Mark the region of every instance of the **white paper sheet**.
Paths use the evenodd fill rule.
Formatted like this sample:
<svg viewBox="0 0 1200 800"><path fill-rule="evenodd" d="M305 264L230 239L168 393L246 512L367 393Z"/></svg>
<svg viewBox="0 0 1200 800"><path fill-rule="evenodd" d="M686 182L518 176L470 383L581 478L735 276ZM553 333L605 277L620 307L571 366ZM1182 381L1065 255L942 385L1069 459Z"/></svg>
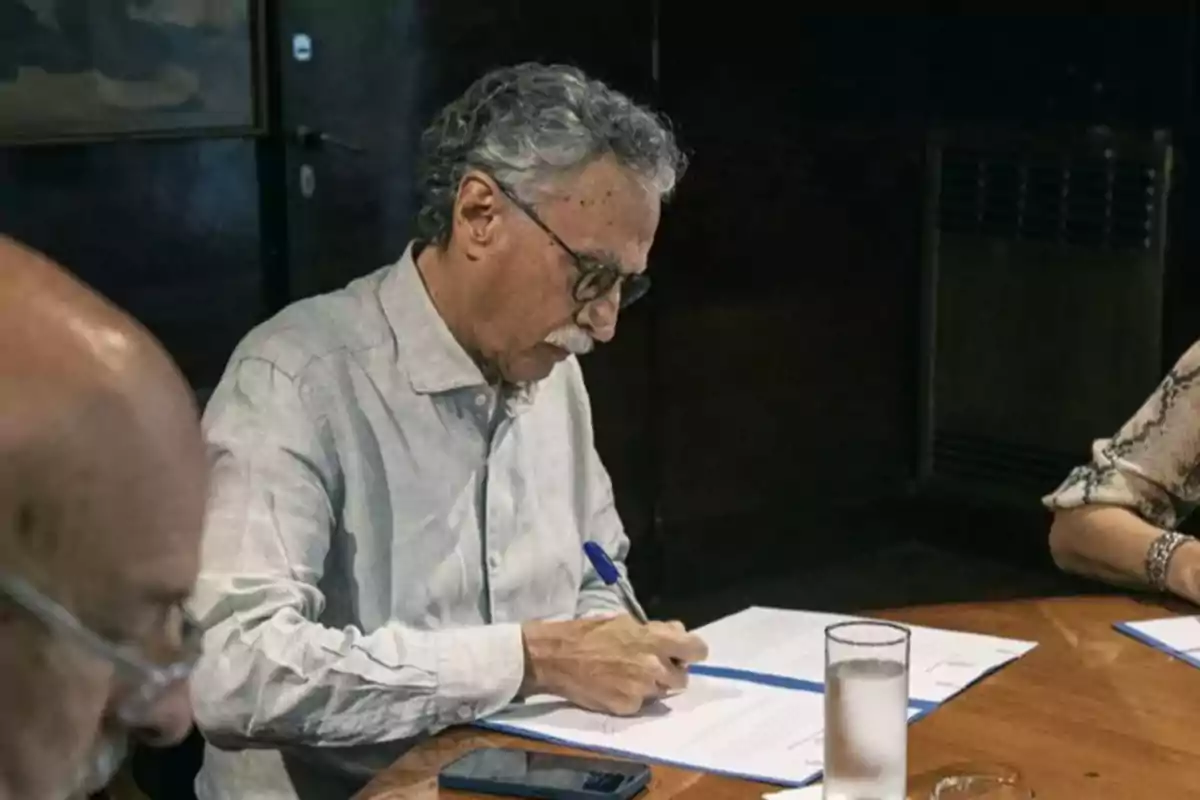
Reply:
<svg viewBox="0 0 1200 800"><path fill-rule="evenodd" d="M1195 666L1200 668L1200 616L1186 616L1154 620L1122 623L1115 626L1118 630L1147 644Z"/></svg>
<svg viewBox="0 0 1200 800"><path fill-rule="evenodd" d="M696 630L709 645L710 653L705 666L718 666L782 676L822 684L824 675L824 630L828 625L862 618L841 615L757 607L752 607ZM910 659L910 696L913 700L936 704L943 702L992 671L1023 655L1036 646L1034 642L906 625L912 633Z"/></svg>
<svg viewBox="0 0 1200 800"><path fill-rule="evenodd" d="M668 698L633 717L622 718L581 710L553 697L536 697L487 719L486 726L536 738L696 769L793 786L815 779L823 767L823 694L788 689L739 680L694 676L687 691Z"/></svg>

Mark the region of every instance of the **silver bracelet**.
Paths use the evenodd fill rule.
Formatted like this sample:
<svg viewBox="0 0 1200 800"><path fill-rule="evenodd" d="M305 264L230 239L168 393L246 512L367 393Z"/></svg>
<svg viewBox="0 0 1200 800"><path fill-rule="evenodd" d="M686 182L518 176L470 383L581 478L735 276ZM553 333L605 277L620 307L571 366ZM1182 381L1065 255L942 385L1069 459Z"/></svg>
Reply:
<svg viewBox="0 0 1200 800"><path fill-rule="evenodd" d="M1174 531L1165 531L1152 542L1147 553L1144 564L1146 578L1151 587L1158 591L1167 591L1167 579L1170 563L1175 553L1181 545L1189 541L1194 541L1194 537Z"/></svg>

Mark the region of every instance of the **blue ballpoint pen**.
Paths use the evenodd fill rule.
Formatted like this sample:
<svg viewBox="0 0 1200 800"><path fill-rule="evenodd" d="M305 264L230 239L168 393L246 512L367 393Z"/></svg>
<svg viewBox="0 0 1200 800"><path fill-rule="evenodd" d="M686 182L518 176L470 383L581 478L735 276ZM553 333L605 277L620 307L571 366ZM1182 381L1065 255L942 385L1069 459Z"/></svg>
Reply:
<svg viewBox="0 0 1200 800"><path fill-rule="evenodd" d="M634 595L632 588L602 547L597 542L589 541L584 543L583 548L586 555L601 579L605 584L616 589L630 614L641 624L648 624L648 617Z"/></svg>

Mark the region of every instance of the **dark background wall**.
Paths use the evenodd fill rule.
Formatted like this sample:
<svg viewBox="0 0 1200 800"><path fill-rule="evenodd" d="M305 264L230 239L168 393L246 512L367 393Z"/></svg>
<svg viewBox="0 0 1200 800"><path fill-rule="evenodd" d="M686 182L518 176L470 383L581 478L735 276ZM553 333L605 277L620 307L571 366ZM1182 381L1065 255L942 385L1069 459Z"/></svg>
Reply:
<svg viewBox="0 0 1200 800"><path fill-rule="evenodd" d="M619 341L586 361L600 444L636 547L634 569L647 594L685 594L913 535L1023 558L1042 558L1042 519L1034 503L1012 512L913 496L918 365L919 286L926 135L936 126L1167 128L1180 144L1172 214L1179 220L1198 201L1187 180L1195 133L1194 25L1189 3L1177 17L1126 18L821 17L759 7L707 18L683 3L622 1L591 10L545 0L453 0L338 7L314 0L269 4L271 131L265 139L196 139L0 149L0 229L50 253L144 321L168 346L198 390L212 386L237 338L286 300L337 286L396 257L408 236L415 137L431 112L489 66L526 59L571 61L668 112L693 155L693 167L666 216L653 256L656 292L623 320ZM1187 264L1194 234L1181 223L1171 233L1164 359L1171 360L1200 330L1185 301L1197 278ZM290 37L300 30L313 36L314 59L302 64L289 58ZM305 145L293 135L301 125L354 147ZM300 193L300 170L310 169L317 187L310 198Z"/></svg>
<svg viewBox="0 0 1200 800"><path fill-rule="evenodd" d="M130 142L44 147L0 148L0 230L51 255L133 314L162 339L195 386L213 385L234 343L262 316L259 201L253 140L199 140Z"/></svg>
<svg viewBox="0 0 1200 800"><path fill-rule="evenodd" d="M670 591L698 592L718 563L728 576L794 565L862 544L873 508L901 496L912 460L917 277L921 199L923 64L911 35L921 26L899 21L725 19L671 13L669 4L662 20L660 101L695 154L693 168L666 220L655 254L662 290L654 340L660 464L659 518Z"/></svg>

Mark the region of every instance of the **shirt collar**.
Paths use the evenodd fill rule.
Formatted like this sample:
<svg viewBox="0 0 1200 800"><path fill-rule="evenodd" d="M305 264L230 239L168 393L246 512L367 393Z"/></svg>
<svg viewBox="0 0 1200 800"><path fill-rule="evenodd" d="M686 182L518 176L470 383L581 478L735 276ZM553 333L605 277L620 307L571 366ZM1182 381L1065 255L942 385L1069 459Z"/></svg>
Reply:
<svg viewBox="0 0 1200 800"><path fill-rule="evenodd" d="M415 263L414 246L411 242L402 256L385 277L380 288L380 300L383 311L396 337L401 357L413 390L420 394L434 394L487 386L487 382L479 368L454 337L434 305ZM504 392L505 402L511 413L519 413L531 403L536 389L536 383L513 387L508 385Z"/></svg>

